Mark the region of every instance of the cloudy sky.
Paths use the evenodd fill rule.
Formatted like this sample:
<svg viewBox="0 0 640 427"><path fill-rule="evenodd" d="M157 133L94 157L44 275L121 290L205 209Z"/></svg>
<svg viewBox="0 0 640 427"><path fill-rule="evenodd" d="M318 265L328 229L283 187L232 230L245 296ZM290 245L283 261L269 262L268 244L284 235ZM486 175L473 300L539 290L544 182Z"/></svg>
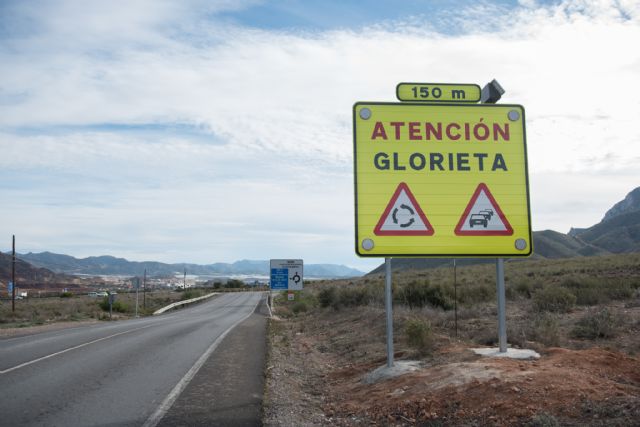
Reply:
<svg viewBox="0 0 640 427"><path fill-rule="evenodd" d="M245 259L302 258L308 263L340 263L367 270L382 260L357 258L354 253L352 105L357 101L395 101L395 85L402 81L485 83L496 78L507 91L500 102L522 104L526 109L533 230L568 231L570 227L587 227L601 220L606 210L640 184L640 48L640 0L538 1L407 0L403 1L202 0L22 1L0 0L0 192L0 250L8 250L15 233L19 252L51 251L80 257L108 254L134 260L207 263Z"/></svg>

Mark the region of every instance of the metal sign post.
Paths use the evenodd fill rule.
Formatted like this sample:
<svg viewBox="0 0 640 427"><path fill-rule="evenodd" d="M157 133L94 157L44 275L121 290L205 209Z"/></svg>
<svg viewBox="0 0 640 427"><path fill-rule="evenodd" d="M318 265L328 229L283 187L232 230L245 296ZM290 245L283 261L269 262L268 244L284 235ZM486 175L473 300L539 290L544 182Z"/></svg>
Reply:
<svg viewBox="0 0 640 427"><path fill-rule="evenodd" d="M506 313L504 269L504 258L496 258L496 282L497 300L499 353L507 353L506 317ZM498 101L505 91L495 79L486 85L482 90L480 101L481 103L494 104Z"/></svg>
<svg viewBox="0 0 640 427"><path fill-rule="evenodd" d="M391 258L387 257L385 260L385 270L386 274L385 291L386 328L387 340L387 367L392 368L394 363L393 338L393 323L392 300L391 262Z"/></svg>
<svg viewBox="0 0 640 427"><path fill-rule="evenodd" d="M454 311L455 335L456 339L458 336L458 325L457 304L457 271L456 260L454 257L453 262L454 284Z"/></svg>
<svg viewBox="0 0 640 427"><path fill-rule="evenodd" d="M504 259L499 257L496 261L497 287L498 328L499 346L499 353L506 353L507 351L506 317L505 291L504 268Z"/></svg>

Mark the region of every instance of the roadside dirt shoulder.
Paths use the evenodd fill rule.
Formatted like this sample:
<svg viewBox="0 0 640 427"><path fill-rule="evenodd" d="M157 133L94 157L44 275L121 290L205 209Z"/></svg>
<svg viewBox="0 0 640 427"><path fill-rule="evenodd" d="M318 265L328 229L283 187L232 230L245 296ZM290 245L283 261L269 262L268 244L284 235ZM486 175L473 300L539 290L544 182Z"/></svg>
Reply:
<svg viewBox="0 0 640 427"><path fill-rule="evenodd" d="M469 345L438 335L434 353L421 359L422 368L415 372L369 385L362 382L364 375L385 363L383 310L369 307L362 307L346 311L320 310L310 314L301 314L288 319L271 321L264 421L267 426L349 425L594 425L621 426L634 425L640 417L640 359L598 347L582 350L547 348L540 359L531 361L483 358L472 353ZM418 358L402 342L397 342L396 360Z"/></svg>

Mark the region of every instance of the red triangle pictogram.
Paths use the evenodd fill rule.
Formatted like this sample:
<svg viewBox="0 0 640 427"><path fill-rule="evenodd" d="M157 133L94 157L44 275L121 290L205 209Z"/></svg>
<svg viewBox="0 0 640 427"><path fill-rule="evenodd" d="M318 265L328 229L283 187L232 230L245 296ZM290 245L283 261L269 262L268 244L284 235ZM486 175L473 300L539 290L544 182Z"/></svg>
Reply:
<svg viewBox="0 0 640 427"><path fill-rule="evenodd" d="M513 234L513 229L486 184L480 183L476 189L458 223L454 231L457 236L509 236Z"/></svg>
<svg viewBox="0 0 640 427"><path fill-rule="evenodd" d="M374 234L381 236L430 236L434 234L434 230L420 206L411 192L407 184L402 181L398 186L380 218L374 230Z"/></svg>

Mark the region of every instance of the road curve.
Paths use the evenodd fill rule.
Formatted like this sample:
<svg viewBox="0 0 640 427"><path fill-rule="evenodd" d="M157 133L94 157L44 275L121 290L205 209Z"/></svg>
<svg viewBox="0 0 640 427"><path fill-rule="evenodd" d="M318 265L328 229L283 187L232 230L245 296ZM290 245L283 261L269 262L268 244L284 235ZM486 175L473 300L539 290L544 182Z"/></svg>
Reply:
<svg viewBox="0 0 640 427"><path fill-rule="evenodd" d="M158 422L184 387L198 365L203 363L225 334L252 313L263 298L263 293L227 293L190 308L156 317L93 325L21 337L0 340L0 425L41 426L153 426Z"/></svg>

